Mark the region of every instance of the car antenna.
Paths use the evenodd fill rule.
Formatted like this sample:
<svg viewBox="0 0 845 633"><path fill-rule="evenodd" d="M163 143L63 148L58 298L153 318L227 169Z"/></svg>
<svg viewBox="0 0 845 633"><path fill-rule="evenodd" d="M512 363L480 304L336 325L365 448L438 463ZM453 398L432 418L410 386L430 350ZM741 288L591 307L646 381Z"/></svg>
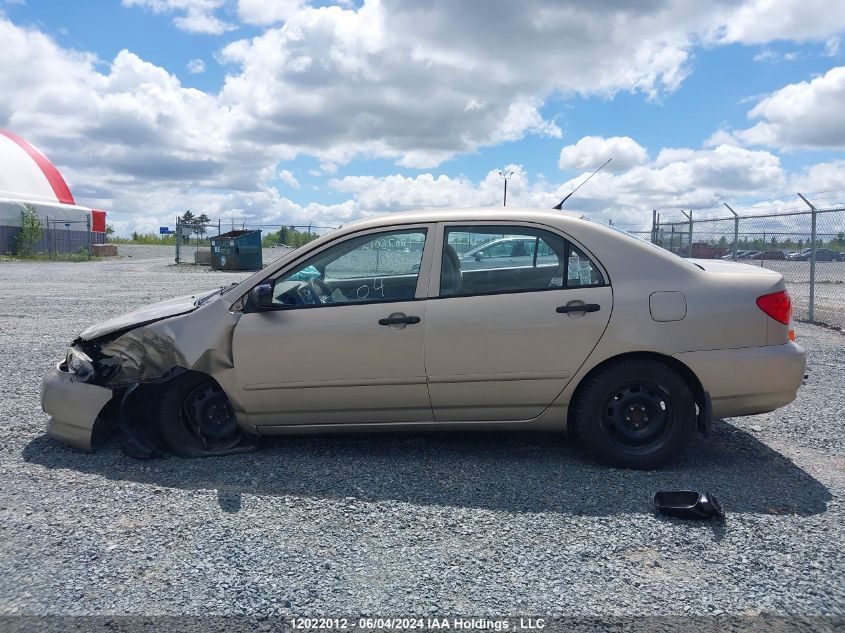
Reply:
<svg viewBox="0 0 845 633"><path fill-rule="evenodd" d="M569 197L570 197L582 186L606 166L610 161L611 163L612 158L610 158L582 182L563 198L560 203L559 203L553 207L554 209L561 210L563 205Z"/></svg>

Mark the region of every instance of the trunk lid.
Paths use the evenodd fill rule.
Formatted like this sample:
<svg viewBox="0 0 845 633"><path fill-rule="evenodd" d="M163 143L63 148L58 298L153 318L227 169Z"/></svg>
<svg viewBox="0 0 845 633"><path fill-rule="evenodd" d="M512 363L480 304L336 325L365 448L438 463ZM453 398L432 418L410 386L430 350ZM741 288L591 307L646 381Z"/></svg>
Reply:
<svg viewBox="0 0 845 633"><path fill-rule="evenodd" d="M686 260L707 272L723 274L737 274L766 276L775 279L782 277L781 273L762 267L739 262L709 259L691 259Z"/></svg>

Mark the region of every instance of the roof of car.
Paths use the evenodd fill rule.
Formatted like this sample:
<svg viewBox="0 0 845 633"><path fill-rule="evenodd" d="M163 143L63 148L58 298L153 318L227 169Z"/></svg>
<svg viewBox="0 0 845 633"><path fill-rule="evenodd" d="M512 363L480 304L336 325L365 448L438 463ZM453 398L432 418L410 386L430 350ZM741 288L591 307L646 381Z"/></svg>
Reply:
<svg viewBox="0 0 845 633"><path fill-rule="evenodd" d="M444 209L440 208L424 209L381 214L346 224L343 228L353 226L360 228L367 226L381 226L387 223L392 224L418 222L477 221L539 221L558 222L563 218L570 220L576 220L582 217L582 213L550 209L507 207L475 207L473 208L452 208Z"/></svg>

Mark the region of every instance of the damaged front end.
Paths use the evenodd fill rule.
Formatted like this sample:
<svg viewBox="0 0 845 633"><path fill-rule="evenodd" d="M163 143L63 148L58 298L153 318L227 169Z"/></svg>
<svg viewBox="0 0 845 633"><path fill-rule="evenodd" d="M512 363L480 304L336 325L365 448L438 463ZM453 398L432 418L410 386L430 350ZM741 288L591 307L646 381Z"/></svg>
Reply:
<svg viewBox="0 0 845 633"><path fill-rule="evenodd" d="M62 362L48 371L43 377L41 393L42 409L50 416L47 425L47 433L58 440L88 452L92 449L92 439L95 423L102 419L101 415L113 398L113 390L101 386L76 382L67 367L66 362Z"/></svg>
<svg viewBox="0 0 845 633"><path fill-rule="evenodd" d="M50 416L47 431L52 436L87 452L93 449L95 429L118 426L122 432L127 453L135 457L150 457L161 454L164 450L155 421L155 402L161 389L174 377L186 371L186 362L173 341L166 339L146 326L133 330L116 332L90 341L78 337L68 348L65 361L53 369L44 377L42 407Z"/></svg>
<svg viewBox="0 0 845 633"><path fill-rule="evenodd" d="M229 304L204 297L189 304L178 300L156 305L85 330L68 348L65 360L48 371L42 382L42 408L50 417L47 427L48 434L68 444L86 451L92 450L95 429L116 424L123 433L125 451L133 457L152 457L162 454L167 443L162 439L162 424L185 425L192 428L198 426L193 419L186 419L179 404L164 412L159 408L163 397L186 374L190 374L194 382L205 381L218 392L231 414L230 427L238 426L238 440L222 444L216 441L205 441L201 434L192 443L190 435L183 434L188 447L168 447L183 455L224 454L252 449L256 443L241 430L251 430L239 397L232 364L231 336L240 314L229 310ZM179 436L166 432L165 437Z"/></svg>

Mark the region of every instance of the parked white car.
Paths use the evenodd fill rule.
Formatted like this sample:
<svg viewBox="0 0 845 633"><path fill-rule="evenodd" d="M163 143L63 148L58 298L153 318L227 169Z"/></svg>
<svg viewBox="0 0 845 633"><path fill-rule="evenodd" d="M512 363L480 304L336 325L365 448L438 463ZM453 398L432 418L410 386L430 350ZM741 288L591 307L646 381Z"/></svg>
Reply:
<svg viewBox="0 0 845 633"><path fill-rule="evenodd" d="M790 302L781 274L763 268L716 260L686 260L617 230L567 212L510 208L407 212L354 223L310 243L230 288L150 306L84 330L43 381L43 409L49 414L48 433L74 446L90 450L95 421L118 418L131 453L155 455L161 443L181 455L223 454L252 447L260 435L360 430L439 429L574 429L598 456L614 466L656 468L678 455L697 430L706 434L712 417L747 415L775 410L793 400L804 376L805 352L790 339ZM530 259L507 266L470 267L455 246L521 240L532 252Z"/></svg>

